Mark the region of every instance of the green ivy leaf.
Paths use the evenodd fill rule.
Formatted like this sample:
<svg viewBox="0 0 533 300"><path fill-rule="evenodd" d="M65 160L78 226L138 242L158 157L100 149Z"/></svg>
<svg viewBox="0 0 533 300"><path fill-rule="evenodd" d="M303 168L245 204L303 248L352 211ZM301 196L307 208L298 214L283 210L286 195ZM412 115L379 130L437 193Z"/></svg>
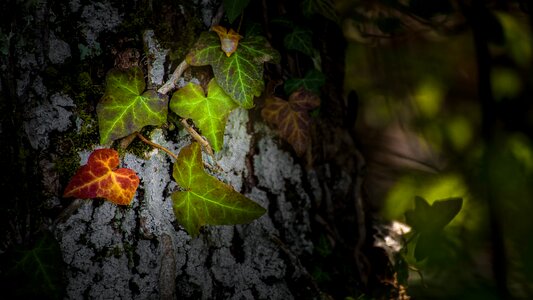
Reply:
<svg viewBox="0 0 533 300"><path fill-rule="evenodd" d="M2 272L0 272L1 288L8 288L3 290L3 296L7 299L61 299L64 291L63 272L63 262L61 256L61 251L59 245L51 233L46 233L38 239L32 247L28 248L19 248L12 252L8 252L3 254L2 258L9 258L7 265L2 262Z"/></svg>
<svg viewBox="0 0 533 300"><path fill-rule="evenodd" d="M213 70L216 81L225 92L242 107L248 109L254 107L253 98L256 96L260 96L264 88L263 73L263 64L270 61L279 62L279 56L278 52L270 47L264 37L258 36L247 37L241 40L236 51L228 58L221 49L219 37L213 32L204 32L187 56L186 60L190 65L195 66L211 65Z"/></svg>
<svg viewBox="0 0 533 300"><path fill-rule="evenodd" d="M191 118L199 128L207 139L215 151L219 151L222 147L223 143L223 137L226 123L230 112L239 106L222 90L215 80L211 80L208 85L207 97L205 94L203 88L199 85L191 83L174 93L170 103L170 109L180 116L187 118Z"/></svg>
<svg viewBox="0 0 533 300"><path fill-rule="evenodd" d="M310 57L314 57L315 50L312 43L312 31L310 30L299 27L295 27L293 31L285 36L284 41L284 46L289 50L295 50L300 52Z"/></svg>
<svg viewBox="0 0 533 300"><path fill-rule="evenodd" d="M325 76L319 71L314 69L308 72L307 72L304 78L291 78L286 80L284 84L284 89L287 94L291 94L299 88L302 87L305 89L313 92L319 94L320 88L324 85L325 81Z"/></svg>
<svg viewBox="0 0 533 300"><path fill-rule="evenodd" d="M176 181L185 191L175 191L171 196L173 203L173 209L176 217L180 224L182 224L189 234L194 237L198 235L200 227L204 225L224 225L248 223L264 214L266 210L256 203L237 192L230 186L209 175L204 171L200 147L198 143L192 143L181 150L178 156L178 159L174 165L173 176Z"/></svg>
<svg viewBox="0 0 533 300"><path fill-rule="evenodd" d="M405 215L407 224L413 227L413 229L420 233L435 233L440 231L458 214L461 209L463 201L462 198L450 198L436 201L430 206L426 200L421 197L417 196L415 198L415 209L406 212Z"/></svg>
<svg viewBox="0 0 533 300"><path fill-rule="evenodd" d="M303 12L306 17L311 18L315 14L319 14L332 21L338 24L339 22L339 18L334 6L331 0L304 0L302 3L302 8Z"/></svg>
<svg viewBox="0 0 533 300"><path fill-rule="evenodd" d="M233 23L236 18L241 14L248 4L249 4L250 0L224 0L223 3L226 14L230 23Z"/></svg>
<svg viewBox="0 0 533 300"><path fill-rule="evenodd" d="M424 234L420 234L417 240L416 239L416 244L414 250L414 258L418 261L420 261L435 254L441 246L444 238L441 232L435 232L431 234L426 233Z"/></svg>
<svg viewBox="0 0 533 300"><path fill-rule="evenodd" d="M106 90L104 95L97 106L97 111L101 144L105 144L140 130L145 126L150 125L158 126L166 122L167 114L168 100L166 96L160 98L156 92L152 90L148 90L143 93L145 86L145 82L143 73L139 67L134 67L125 70L117 69L113 69L108 72L106 79Z"/></svg>

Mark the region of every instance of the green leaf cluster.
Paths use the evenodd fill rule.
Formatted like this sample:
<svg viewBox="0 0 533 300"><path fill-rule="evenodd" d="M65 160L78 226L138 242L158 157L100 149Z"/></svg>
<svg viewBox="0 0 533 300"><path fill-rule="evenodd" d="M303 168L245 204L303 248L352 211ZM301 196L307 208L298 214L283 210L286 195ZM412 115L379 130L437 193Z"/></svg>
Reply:
<svg viewBox="0 0 533 300"><path fill-rule="evenodd" d="M247 37L241 40L236 51L228 58L221 49L219 39L214 32L203 32L197 42L186 58L187 62L193 66L198 66L211 65L214 73L215 79L222 89L235 101L243 108L248 109L254 107L253 98L261 95L264 88L263 73L263 64L266 62L279 62L279 53L270 46L264 37L258 36Z"/></svg>
<svg viewBox="0 0 533 300"><path fill-rule="evenodd" d="M263 63L271 61L279 61L279 55L263 37L251 36L239 42L236 51L228 57L221 49L221 40L212 32L202 34L194 47L185 60L192 66L212 65L215 77L209 83L206 91L199 85L191 83L174 93L169 104L168 97L151 90L145 91L146 86L142 70L138 67L109 70L106 79L106 90L96 108L98 118L101 144L106 144L139 131L147 125L159 126L167 122L168 107L180 117L192 119L216 152L222 150L225 126L230 112L237 107L249 108L254 107L253 98L260 95L264 89L263 72ZM264 208L237 192L230 186L204 172L200 147L196 142L180 150L172 175L183 190L172 194L174 212L177 219L192 236L197 236L201 226L210 224L217 225L247 223L261 216L265 212ZM250 1L225 1L229 19L236 17Z"/></svg>

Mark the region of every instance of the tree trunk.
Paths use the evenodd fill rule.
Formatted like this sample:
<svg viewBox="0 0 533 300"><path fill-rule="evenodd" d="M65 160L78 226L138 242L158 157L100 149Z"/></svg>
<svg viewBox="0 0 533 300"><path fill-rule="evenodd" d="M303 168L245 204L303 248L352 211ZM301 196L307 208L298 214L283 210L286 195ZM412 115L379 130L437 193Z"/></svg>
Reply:
<svg viewBox="0 0 533 300"><path fill-rule="evenodd" d="M146 147L136 140L123 153L121 166L136 170L141 184L130 206L119 206L103 200L63 199L62 193L68 180L94 149L99 148L95 107L102 94L105 74L117 61L118 53L137 53L124 51L136 48L147 68L149 83L159 87L184 56L200 31L208 30L213 20L221 17L221 1L182 1L135 1L130 5L110 0L88 3L81 1L60 2L41 0L23 4L16 0L2 4L2 66L1 97L2 191L12 197L2 202L2 251L7 253L17 245L31 246L44 231L51 231L59 244L63 265L63 289L49 297L112 299L183 299L317 299L330 296L343 297L353 295L369 280L362 251L370 239L366 231L364 206L360 193L362 160L358 154L343 116L342 83L342 47L336 55L322 61L323 70L328 77L322 104L322 117L316 120L314 143L315 154L306 159L297 157L288 144L263 122L258 108L250 110L238 109L231 114L226 127L224 147L215 157L223 171L215 175L268 210L265 215L249 224L232 226L205 226L198 238L191 238L175 219L170 194L178 188L171 177L172 159L163 152ZM185 130L171 127L149 128L143 131L150 139L176 153L192 140ZM320 288L315 270L318 266L331 271L331 286L341 286L340 292ZM343 263L355 275L340 282L334 266L318 265L329 260L340 268ZM190 71L180 81L181 85L203 74ZM324 44L321 53L336 48ZM317 261L318 250L326 251ZM320 35L332 34L325 29ZM267 6L261 13L267 15Z"/></svg>

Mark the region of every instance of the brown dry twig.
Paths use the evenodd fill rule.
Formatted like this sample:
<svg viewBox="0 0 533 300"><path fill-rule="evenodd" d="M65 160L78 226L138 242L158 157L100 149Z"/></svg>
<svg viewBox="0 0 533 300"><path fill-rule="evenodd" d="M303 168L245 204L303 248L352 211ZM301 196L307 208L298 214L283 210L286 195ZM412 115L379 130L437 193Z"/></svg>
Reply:
<svg viewBox="0 0 533 300"><path fill-rule="evenodd" d="M172 152L168 149L161 145L155 143L149 140L141 134L138 132L136 132L136 136L140 138L143 142L153 147L161 150L165 152L177 161L178 157Z"/></svg>

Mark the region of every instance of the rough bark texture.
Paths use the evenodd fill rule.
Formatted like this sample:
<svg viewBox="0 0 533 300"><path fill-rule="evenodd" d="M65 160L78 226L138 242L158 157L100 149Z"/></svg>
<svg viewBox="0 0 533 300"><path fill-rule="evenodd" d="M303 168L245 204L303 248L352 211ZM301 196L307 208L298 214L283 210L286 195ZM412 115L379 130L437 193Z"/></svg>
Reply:
<svg viewBox="0 0 533 300"><path fill-rule="evenodd" d="M17 8L17 14L9 16L3 11L2 34L17 33L2 47L2 110L8 112L2 116L2 156L7 158L2 167L15 173L2 175L2 188L16 197L11 201L20 205L3 204L9 217L3 223L2 251L24 242L27 237L41 229L51 229L60 246L62 258L65 264L65 297L69 299L152 299L156 298L227 299L284 299L321 298L321 293L303 263L315 252L316 230L327 231L334 237L352 236L342 242L353 247L357 263L365 236L357 173L360 167L351 138L344 130L328 125L318 126L329 137L320 141L324 146L323 156L313 168L307 169L280 138L260 120L256 111L235 110L230 116L225 133L225 147L215 156L223 171L215 175L269 210L267 214L248 225L205 227L198 238L193 239L176 223L169 196L177 187L171 176L172 159L163 152L134 144L140 151L125 150L121 166L134 169L142 181L130 207L120 207L106 201L61 199L62 190L77 165L84 164L89 153L97 147L94 107L101 93L104 74L113 64L112 52L129 46L128 37L120 34L136 20L131 20L133 8L119 1L72 1L65 3L41 0L26 5L15 3L4 4L3 10ZM219 1L196 1L192 4L154 7L154 12L175 9L158 15L169 26L182 25L181 30L207 29L219 8ZM151 84L159 86L177 64L169 60L171 42L163 43L157 31L144 31L147 68ZM148 131L149 138L176 153L192 139L183 130L164 128ZM179 84L199 79L189 73ZM134 9L149 3L134 1ZM362 277L361 263L353 266ZM23 182L15 182L11 176L19 176ZM187 50L176 50L175 55L183 55ZM82 80L88 75L90 84ZM337 215L334 210L345 211Z"/></svg>

